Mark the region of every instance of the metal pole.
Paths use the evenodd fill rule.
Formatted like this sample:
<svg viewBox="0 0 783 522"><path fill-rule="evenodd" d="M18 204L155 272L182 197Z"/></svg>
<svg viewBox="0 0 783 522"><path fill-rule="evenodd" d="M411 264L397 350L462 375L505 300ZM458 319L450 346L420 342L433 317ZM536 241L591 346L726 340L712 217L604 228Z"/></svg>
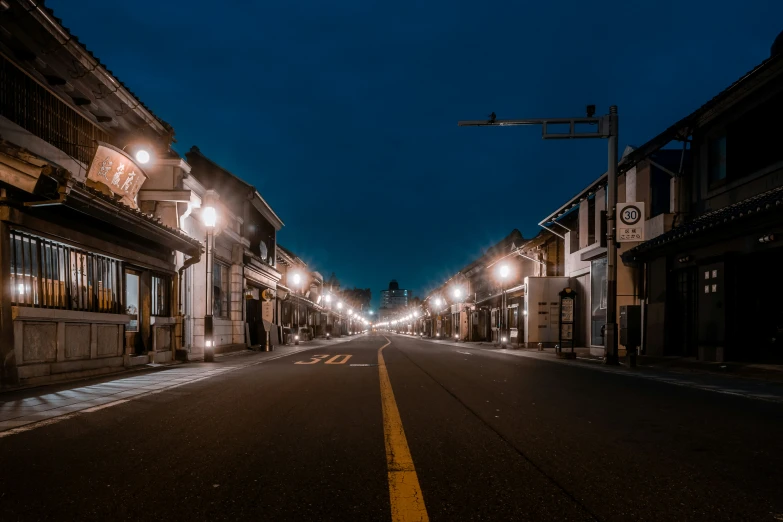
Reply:
<svg viewBox="0 0 783 522"><path fill-rule="evenodd" d="M204 331L205 344L204 351L204 362L214 362L213 319L213 264L212 253L213 227L207 227L206 264L206 309Z"/></svg>
<svg viewBox="0 0 783 522"><path fill-rule="evenodd" d="M610 116L611 128L608 140L608 193L607 226L607 308L605 336L605 363L609 365L615 365L619 364L617 337L617 248L615 230L617 195L617 185L618 123L617 106L610 106Z"/></svg>

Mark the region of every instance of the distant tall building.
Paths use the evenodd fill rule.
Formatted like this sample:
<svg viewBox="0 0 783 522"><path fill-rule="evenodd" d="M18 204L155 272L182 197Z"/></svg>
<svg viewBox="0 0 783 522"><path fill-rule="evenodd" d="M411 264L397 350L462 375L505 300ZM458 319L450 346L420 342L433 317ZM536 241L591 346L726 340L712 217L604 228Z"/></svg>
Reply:
<svg viewBox="0 0 783 522"><path fill-rule="evenodd" d="M391 310L407 306L409 301L409 291L404 289L400 289L397 280L392 280L389 284L388 289L381 291L381 308Z"/></svg>

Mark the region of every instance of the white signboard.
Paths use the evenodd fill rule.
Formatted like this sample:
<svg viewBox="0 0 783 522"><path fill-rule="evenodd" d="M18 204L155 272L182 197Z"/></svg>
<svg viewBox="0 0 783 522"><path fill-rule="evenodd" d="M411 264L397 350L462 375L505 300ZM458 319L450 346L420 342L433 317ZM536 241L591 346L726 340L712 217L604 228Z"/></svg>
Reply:
<svg viewBox="0 0 783 522"><path fill-rule="evenodd" d="M562 322L566 322L570 323L574 322L574 299L562 299L562 316L561 318Z"/></svg>
<svg viewBox="0 0 783 522"><path fill-rule="evenodd" d="M641 241L645 241L644 232L644 202L631 202L629 203L618 203L616 208L617 210L617 220L616 224L617 238L617 242Z"/></svg>
<svg viewBox="0 0 783 522"><path fill-rule="evenodd" d="M561 324L561 328L562 340L572 340L573 336L573 324Z"/></svg>

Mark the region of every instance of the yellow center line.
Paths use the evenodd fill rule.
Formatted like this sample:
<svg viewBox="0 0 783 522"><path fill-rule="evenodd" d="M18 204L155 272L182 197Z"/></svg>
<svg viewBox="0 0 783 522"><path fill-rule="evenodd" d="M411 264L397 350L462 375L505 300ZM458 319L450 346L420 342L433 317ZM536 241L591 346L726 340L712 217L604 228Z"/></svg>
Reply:
<svg viewBox="0 0 783 522"><path fill-rule="evenodd" d="M407 522L412 521L425 522L429 520L414 464L409 448L382 353L383 349L392 343L385 337L387 343L378 350L378 360L383 417L385 445L386 450L392 522Z"/></svg>

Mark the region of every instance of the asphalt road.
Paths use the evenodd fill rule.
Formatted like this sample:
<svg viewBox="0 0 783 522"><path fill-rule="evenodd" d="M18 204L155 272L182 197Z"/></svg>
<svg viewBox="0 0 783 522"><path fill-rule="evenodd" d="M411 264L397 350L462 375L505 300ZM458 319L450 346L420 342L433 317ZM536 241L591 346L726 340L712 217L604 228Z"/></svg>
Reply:
<svg viewBox="0 0 783 522"><path fill-rule="evenodd" d="M392 335L383 356L430 521L583 520L783 520L783 405L538 360L434 343ZM281 520L388 521L392 518L377 350L387 342L377 334L226 372L209 378L0 439L0 520ZM214 365L237 365L237 359L225 358Z"/></svg>

